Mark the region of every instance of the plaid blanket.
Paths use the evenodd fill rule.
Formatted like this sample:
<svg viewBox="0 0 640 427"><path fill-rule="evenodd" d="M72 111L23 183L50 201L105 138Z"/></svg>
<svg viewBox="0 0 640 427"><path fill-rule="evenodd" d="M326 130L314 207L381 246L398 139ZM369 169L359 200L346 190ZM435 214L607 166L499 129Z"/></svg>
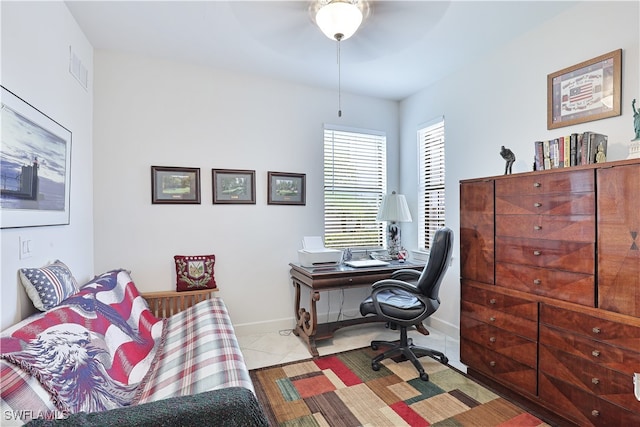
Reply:
<svg viewBox="0 0 640 427"><path fill-rule="evenodd" d="M171 397L187 395L228 387L238 386L254 391L252 383L236 338L226 307L220 298L213 298L201 302L188 309L169 318L166 325L167 330L164 348L146 385L142 387L137 403L143 403Z"/></svg>
<svg viewBox="0 0 640 427"><path fill-rule="evenodd" d="M131 403L153 364L162 341L163 321L153 316L144 300L139 294L126 270L114 270L97 277L88 283L77 293L47 312L32 316L3 332L0 337L2 386L2 410L24 411L18 418L57 417L56 411L52 412L52 405L59 413L92 412L121 407Z"/></svg>

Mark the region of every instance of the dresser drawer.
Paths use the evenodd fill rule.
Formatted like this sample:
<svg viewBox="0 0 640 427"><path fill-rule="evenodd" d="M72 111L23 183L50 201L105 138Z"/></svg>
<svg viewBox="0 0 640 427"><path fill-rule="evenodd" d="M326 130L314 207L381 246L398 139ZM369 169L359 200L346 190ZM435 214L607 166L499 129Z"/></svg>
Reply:
<svg viewBox="0 0 640 427"><path fill-rule="evenodd" d="M460 347L462 363L485 374L510 387L516 387L532 395L536 395L537 391L537 380L536 369L521 363L474 343L468 339L461 338Z"/></svg>
<svg viewBox="0 0 640 427"><path fill-rule="evenodd" d="M595 217L587 215L550 216L538 215L496 215L496 236L516 237L532 239L540 239L579 242L595 242Z"/></svg>
<svg viewBox="0 0 640 427"><path fill-rule="evenodd" d="M554 347L563 351L592 362L601 366L631 375L635 372L640 372L640 349L636 352L623 349L596 340L541 324L540 328L539 343L543 345Z"/></svg>
<svg viewBox="0 0 640 427"><path fill-rule="evenodd" d="M513 194L496 196L495 207L496 214L537 215L595 215L595 192L586 192L584 193L564 193L542 194Z"/></svg>
<svg viewBox="0 0 640 427"><path fill-rule="evenodd" d="M616 371L596 364L553 347L540 345L539 367L540 371L549 376L559 379L598 396L603 399L627 409L640 411L640 403L635 399L632 375Z"/></svg>
<svg viewBox="0 0 640 427"><path fill-rule="evenodd" d="M595 307L595 287L593 274L578 273L508 263L498 262L496 266L496 285L499 286L566 301L591 307Z"/></svg>
<svg viewBox="0 0 640 427"><path fill-rule="evenodd" d="M595 243L562 241L535 239L523 239L507 237L496 237L496 261L570 271L589 274L594 274L595 258Z"/></svg>
<svg viewBox="0 0 640 427"><path fill-rule="evenodd" d="M539 376L539 398L556 408L556 412L575 421L578 426L585 427L589 426L608 427L636 426L640 425L640 412L627 410L598 397L577 387L541 372Z"/></svg>
<svg viewBox="0 0 640 427"><path fill-rule="evenodd" d="M537 367L537 342L520 336L485 323L466 315L461 316L460 332L462 337L497 353L510 358L533 368Z"/></svg>
<svg viewBox="0 0 640 427"><path fill-rule="evenodd" d="M470 285L466 281L461 288L461 300L469 302L485 307L489 309L498 311L536 322L538 321L538 309L536 300L516 297L502 293L498 290L494 291L480 288Z"/></svg>
<svg viewBox="0 0 640 427"><path fill-rule="evenodd" d="M495 191L497 198L506 195L546 194L557 193L565 193L593 192L595 188L594 183L594 171L591 170L560 172L550 174L539 174L527 176L520 176L496 180L495 187Z"/></svg>
<svg viewBox="0 0 640 427"><path fill-rule="evenodd" d="M461 312L470 317L479 321L513 333L532 340L536 340L538 328L536 320L529 320L518 316L466 301L463 301L461 305Z"/></svg>
<svg viewBox="0 0 640 427"><path fill-rule="evenodd" d="M629 350L636 353L640 350L640 326L635 326L639 323L631 324L627 324L616 322L611 320L557 307L549 304L541 304L540 311L540 323L553 327L565 330L570 333L575 333L609 345Z"/></svg>

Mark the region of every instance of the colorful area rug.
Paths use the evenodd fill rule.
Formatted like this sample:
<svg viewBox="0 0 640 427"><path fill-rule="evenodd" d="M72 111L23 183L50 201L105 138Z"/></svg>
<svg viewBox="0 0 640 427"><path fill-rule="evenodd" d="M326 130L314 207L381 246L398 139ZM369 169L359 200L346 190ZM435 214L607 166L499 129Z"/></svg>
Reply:
<svg viewBox="0 0 640 427"><path fill-rule="evenodd" d="M408 361L396 362L384 359L382 368L377 372L372 370L370 360L376 354L372 349L365 348L298 362L253 370L250 373L258 398L269 418L272 426L342 426L346 427L365 426L373 427L392 426L475 426L480 427L507 426L532 427L549 425L456 371L428 357L420 359L430 378L428 382L420 380L414 366Z"/></svg>

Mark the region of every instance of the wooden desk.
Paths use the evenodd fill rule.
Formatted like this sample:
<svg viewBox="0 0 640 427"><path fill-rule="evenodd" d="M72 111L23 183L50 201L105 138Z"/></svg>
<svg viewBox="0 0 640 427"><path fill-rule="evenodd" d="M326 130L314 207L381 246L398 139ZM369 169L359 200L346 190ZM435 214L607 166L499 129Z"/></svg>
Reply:
<svg viewBox="0 0 640 427"><path fill-rule="evenodd" d="M296 325L293 332L307 343L310 353L315 357L319 356L316 345L316 341L331 338L336 330L346 326L383 320L375 316L370 316L334 322L319 324L317 320L316 302L320 300L320 292L334 290L370 286L377 281L389 278L394 271L402 269L412 269L420 271L424 268L424 264L413 263L409 262L401 263L395 261L386 266L361 268L355 268L344 265L316 267L303 267L299 264L291 263L290 275L295 291L295 311ZM310 289L309 311L301 306L301 289L304 286Z"/></svg>

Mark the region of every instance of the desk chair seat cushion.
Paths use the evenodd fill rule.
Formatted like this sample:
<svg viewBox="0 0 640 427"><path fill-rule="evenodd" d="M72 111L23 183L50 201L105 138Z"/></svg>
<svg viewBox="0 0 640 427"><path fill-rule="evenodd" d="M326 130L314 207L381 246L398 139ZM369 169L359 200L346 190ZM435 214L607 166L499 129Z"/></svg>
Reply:
<svg viewBox="0 0 640 427"><path fill-rule="evenodd" d="M409 321L413 324L422 318L427 317L429 312L435 311L435 309L431 310L429 306L433 306L433 304L426 304L414 294L400 289L394 289L390 290L384 290L378 293L376 297L380 305L381 310L384 315L395 319ZM371 295L361 303L360 308L361 315L376 314L377 312ZM440 305L436 302L436 306Z"/></svg>

